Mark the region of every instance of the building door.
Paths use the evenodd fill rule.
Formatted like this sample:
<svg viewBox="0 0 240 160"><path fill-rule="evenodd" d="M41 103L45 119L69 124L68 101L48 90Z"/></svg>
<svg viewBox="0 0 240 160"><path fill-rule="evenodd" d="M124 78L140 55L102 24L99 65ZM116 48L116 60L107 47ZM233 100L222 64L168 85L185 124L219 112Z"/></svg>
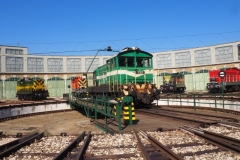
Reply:
<svg viewBox="0 0 240 160"><path fill-rule="evenodd" d="M11 77L13 78L9 78L5 80L5 98L8 99L16 99L16 95L17 91L16 89L17 85L17 81L21 79L17 77Z"/></svg>
<svg viewBox="0 0 240 160"><path fill-rule="evenodd" d="M47 86L49 93L49 97L63 97L63 95L65 92L65 86L64 79L59 77L51 77L53 78L49 78L47 81Z"/></svg>
<svg viewBox="0 0 240 160"><path fill-rule="evenodd" d="M197 71L195 74L195 83L196 91L205 91L206 89L206 85L208 81L209 83L209 70L199 70L201 71Z"/></svg>
<svg viewBox="0 0 240 160"><path fill-rule="evenodd" d="M193 75L191 72L183 71L184 72L179 72L183 74L184 74L185 83L186 89L186 91L193 91L194 90Z"/></svg>

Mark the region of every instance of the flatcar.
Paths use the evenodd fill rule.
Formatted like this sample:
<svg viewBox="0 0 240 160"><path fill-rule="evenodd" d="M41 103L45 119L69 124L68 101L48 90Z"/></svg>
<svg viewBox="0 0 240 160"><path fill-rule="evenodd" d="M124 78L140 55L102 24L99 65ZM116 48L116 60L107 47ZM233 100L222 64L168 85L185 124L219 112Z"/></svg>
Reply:
<svg viewBox="0 0 240 160"><path fill-rule="evenodd" d="M81 95L79 94L86 93L86 76L79 76L74 78L73 77L71 84L72 94L74 97L78 97Z"/></svg>
<svg viewBox="0 0 240 160"><path fill-rule="evenodd" d="M44 84L44 80L42 79L23 78L22 78L21 80L17 81L17 85L16 90L17 90L16 97L18 97L19 100L43 100L49 97L49 93Z"/></svg>
<svg viewBox="0 0 240 160"><path fill-rule="evenodd" d="M234 67L233 68L229 68L218 70L213 70L209 72L209 82L206 87L209 92L211 93L226 92L233 92L240 91L240 71L238 68ZM226 75L225 76L224 78L219 77L219 73L220 71L224 71Z"/></svg>
<svg viewBox="0 0 240 160"><path fill-rule="evenodd" d="M160 85L160 89L162 93L183 93L186 89L184 77L184 74L178 72L176 73L166 73L163 77L163 85Z"/></svg>
<svg viewBox="0 0 240 160"><path fill-rule="evenodd" d="M136 106L145 105L151 104L154 100L159 98L160 92L157 88L156 84L153 84L153 63L151 54L136 47L128 47L125 48L115 56L106 61L106 64L95 69L93 73L93 86L88 86L87 90L89 95L105 95L109 97L114 97L112 98L127 96L132 96L134 100Z"/></svg>

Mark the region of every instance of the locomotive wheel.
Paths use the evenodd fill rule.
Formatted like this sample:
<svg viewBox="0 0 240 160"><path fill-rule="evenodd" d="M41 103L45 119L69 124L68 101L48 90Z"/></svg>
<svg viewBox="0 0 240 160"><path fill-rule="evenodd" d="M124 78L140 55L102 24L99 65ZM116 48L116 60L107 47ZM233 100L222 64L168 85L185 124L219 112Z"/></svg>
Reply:
<svg viewBox="0 0 240 160"><path fill-rule="evenodd" d="M22 95L18 95L18 100L22 100L23 98L23 96Z"/></svg>
<svg viewBox="0 0 240 160"><path fill-rule="evenodd" d="M235 87L234 85L234 91L237 91L235 92L240 91L240 86L236 85Z"/></svg>

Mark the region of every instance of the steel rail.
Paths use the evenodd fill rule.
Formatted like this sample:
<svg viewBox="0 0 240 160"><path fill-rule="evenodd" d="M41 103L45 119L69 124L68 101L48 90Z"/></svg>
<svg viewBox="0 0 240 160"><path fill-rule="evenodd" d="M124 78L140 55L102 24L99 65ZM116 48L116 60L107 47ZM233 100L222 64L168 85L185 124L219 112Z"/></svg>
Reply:
<svg viewBox="0 0 240 160"><path fill-rule="evenodd" d="M142 142L141 141L139 136L136 130L134 130L134 134L137 140L138 145L138 149L139 148L141 152L143 157L144 157L145 160L151 160L151 157L150 159L149 155L146 150Z"/></svg>
<svg viewBox="0 0 240 160"><path fill-rule="evenodd" d="M43 131L42 133L38 133L38 134L33 136L29 139L27 139L24 141L4 151L0 153L0 159L3 159L3 157L7 157L14 152L15 152L24 146L25 146L32 143L37 139L41 139L44 135Z"/></svg>
<svg viewBox="0 0 240 160"><path fill-rule="evenodd" d="M162 113L157 113L145 111L137 110L135 112L137 113L141 112L146 114L150 114L159 116L163 116L172 118L184 120L194 122L208 124L217 124L218 122L219 121L208 120L210 121L199 120L191 118L186 118L178 116L173 116L175 115L168 113L170 114Z"/></svg>
<svg viewBox="0 0 240 160"><path fill-rule="evenodd" d="M86 139L85 139L83 144L79 152L78 153L77 158L75 159L79 160L83 160L84 159L84 155L86 151L91 140L92 134L91 136L91 132L88 132Z"/></svg>
<svg viewBox="0 0 240 160"><path fill-rule="evenodd" d="M75 148L76 148L76 147L79 143L84 137L85 135L85 131L81 133L80 136L79 136L71 143L63 150L53 159L56 160L61 160L64 158L62 157L67 157L71 151Z"/></svg>
<svg viewBox="0 0 240 160"><path fill-rule="evenodd" d="M187 126L182 126L184 127L180 127L180 128L188 131L194 133L194 134L207 140L213 144L223 147L225 149L240 153L240 148L239 144L236 146L230 142L232 142L232 139L229 143L229 136L227 140L226 137L227 136L221 136L226 138L222 138L218 136L213 134L206 133L203 131L199 131L201 130L197 129Z"/></svg>
<svg viewBox="0 0 240 160"><path fill-rule="evenodd" d="M176 154L171 150L157 140L151 136L144 132L140 130L139 132L141 132L146 135L150 143L157 147L161 152L161 153L172 160L183 160L183 156L182 158L181 156Z"/></svg>
<svg viewBox="0 0 240 160"><path fill-rule="evenodd" d="M22 142L27 140L28 139L29 139L35 135L39 133L34 133L29 135L28 135L19 139L17 139L8 143L4 144L0 146L0 152L2 152L7 149L12 147Z"/></svg>

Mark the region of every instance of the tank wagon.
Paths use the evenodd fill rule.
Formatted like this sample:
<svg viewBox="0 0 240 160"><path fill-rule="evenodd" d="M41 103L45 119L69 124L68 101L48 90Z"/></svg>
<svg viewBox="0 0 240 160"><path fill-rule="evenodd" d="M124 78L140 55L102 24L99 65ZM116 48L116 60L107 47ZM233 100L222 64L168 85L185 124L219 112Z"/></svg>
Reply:
<svg viewBox="0 0 240 160"><path fill-rule="evenodd" d="M154 83L153 85L153 63L151 54L136 47L129 47L125 48L115 56L108 60L107 60L105 65L101 66L94 70L93 75L93 86L88 86L87 91L89 95L93 95L97 97L98 95L102 95L117 99L120 97L129 96L133 97L134 103L136 106L140 106L151 104L155 99L159 99L160 91Z"/></svg>
<svg viewBox="0 0 240 160"><path fill-rule="evenodd" d="M182 73L176 72L178 73L168 73L163 76L163 85L160 85L160 89L162 93L183 93L186 89L185 83L184 76Z"/></svg>
<svg viewBox="0 0 240 160"><path fill-rule="evenodd" d="M72 91L72 95L75 97L79 97L82 93L86 93L86 76L80 76L73 78L71 84Z"/></svg>
<svg viewBox="0 0 240 160"><path fill-rule="evenodd" d="M239 69L234 67L235 68L228 68L220 70L213 70L209 72L209 82L206 87L209 92L212 93L222 92L222 90L225 92L233 92L240 91L240 71ZM225 76L224 78L220 78L218 74L219 74L220 71L224 71L226 75Z"/></svg>
<svg viewBox="0 0 240 160"><path fill-rule="evenodd" d="M42 79L41 79L24 78L18 81L17 80L17 84L16 91L17 89L16 98L17 96L19 100L42 100L46 99L49 95L49 93L44 84L44 80Z"/></svg>

